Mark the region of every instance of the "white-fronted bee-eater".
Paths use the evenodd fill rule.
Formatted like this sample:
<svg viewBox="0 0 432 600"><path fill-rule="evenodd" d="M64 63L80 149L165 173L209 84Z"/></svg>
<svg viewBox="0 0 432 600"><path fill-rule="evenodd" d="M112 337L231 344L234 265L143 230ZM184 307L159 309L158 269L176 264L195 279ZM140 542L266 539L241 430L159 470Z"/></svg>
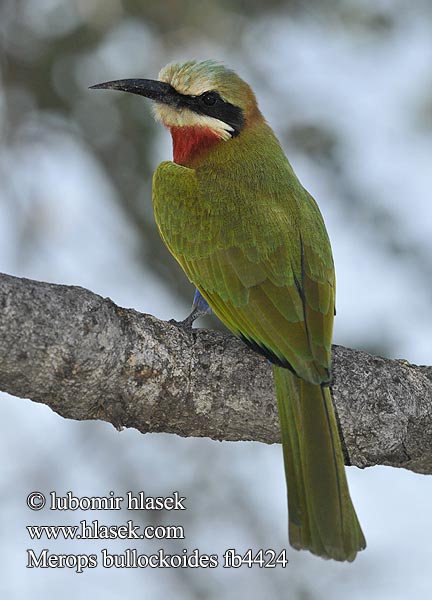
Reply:
<svg viewBox="0 0 432 600"><path fill-rule="evenodd" d="M173 160L159 164L153 178L153 198L155 218L162 239L200 294L223 323L252 349L266 357L272 363L281 429L289 508L289 539L294 548L307 549L320 557L350 562L366 544L348 490L340 438L330 393L331 342L335 307L335 276L331 247L322 216L315 201L298 180L276 137L259 110L255 96L249 85L232 71L211 61L171 64L162 69L157 80L131 79L113 81L93 86L102 89L114 89L141 95L153 100L155 116L172 132Z"/></svg>

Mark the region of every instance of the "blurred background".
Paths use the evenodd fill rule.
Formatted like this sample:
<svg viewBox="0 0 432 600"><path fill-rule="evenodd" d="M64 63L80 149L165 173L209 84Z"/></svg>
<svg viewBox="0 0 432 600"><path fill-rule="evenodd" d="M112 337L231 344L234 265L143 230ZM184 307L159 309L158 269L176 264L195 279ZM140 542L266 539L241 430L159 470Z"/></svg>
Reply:
<svg viewBox="0 0 432 600"><path fill-rule="evenodd" d="M122 305L164 318L185 318L194 291L162 244L156 232L151 205L151 174L159 162L172 156L169 134L153 122L149 102L131 95L88 90L87 86L113 78L154 77L168 61L211 58L227 63L254 87L263 112L279 137L299 177L320 204L333 245L338 281L335 343L431 365L432 231L431 187L432 125L432 4L427 0L407 3L402 0L240 1L37 0L0 0L0 272L42 280L84 286ZM167 553L197 548L204 553L222 553L226 548L281 549L287 545L285 493L281 449L256 443L218 443L205 439L184 439L162 434L142 435L132 429L119 432L104 422L67 422L42 405L1 394L0 529L1 597L9 599L75 597L213 599L264 598L317 599L397 599L430 597L432 478L390 468L348 469L351 491L369 546L351 565L331 563L290 549L287 569L94 569L78 575L71 569L26 569L26 548L58 553L97 553L103 546L118 554L131 547L147 554L162 546ZM24 501L32 490L91 496L144 490L149 495L170 495L175 489L187 498L185 514L30 512ZM187 539L176 542L30 542L25 524L76 524L84 518L104 523L183 524Z"/></svg>

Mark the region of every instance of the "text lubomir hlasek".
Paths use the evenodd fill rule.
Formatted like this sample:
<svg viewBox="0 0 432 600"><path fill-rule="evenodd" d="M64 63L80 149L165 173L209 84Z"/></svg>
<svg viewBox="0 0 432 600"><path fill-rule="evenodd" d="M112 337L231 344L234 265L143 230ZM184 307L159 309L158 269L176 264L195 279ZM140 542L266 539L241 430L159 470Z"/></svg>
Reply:
<svg viewBox="0 0 432 600"><path fill-rule="evenodd" d="M113 491L110 491L108 496L80 497L74 495L70 490L63 496L58 496L54 490L50 494L50 510L118 510L122 509L131 510L187 510L184 504L186 497L181 496L176 490L169 496L147 496L143 490L136 494L128 490L125 496L116 496Z"/></svg>

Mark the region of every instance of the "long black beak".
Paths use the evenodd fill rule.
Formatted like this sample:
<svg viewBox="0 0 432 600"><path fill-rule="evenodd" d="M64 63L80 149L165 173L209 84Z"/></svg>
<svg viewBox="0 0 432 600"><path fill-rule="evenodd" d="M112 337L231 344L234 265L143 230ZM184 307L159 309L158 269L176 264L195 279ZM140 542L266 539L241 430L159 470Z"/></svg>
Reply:
<svg viewBox="0 0 432 600"><path fill-rule="evenodd" d="M176 106L178 106L181 99L179 94L170 84L156 80L144 79L125 79L106 82L90 86L90 89L109 89L123 91L143 96L155 101Z"/></svg>

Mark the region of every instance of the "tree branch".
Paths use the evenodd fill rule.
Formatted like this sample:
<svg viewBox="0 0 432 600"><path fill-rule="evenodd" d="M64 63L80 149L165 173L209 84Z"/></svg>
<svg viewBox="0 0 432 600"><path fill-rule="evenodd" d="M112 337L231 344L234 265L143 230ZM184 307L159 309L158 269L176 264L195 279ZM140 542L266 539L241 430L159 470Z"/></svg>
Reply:
<svg viewBox="0 0 432 600"><path fill-rule="evenodd" d="M0 390L44 404L64 417L74 419L103 419L118 427L133 427L143 432L165 432L188 436L204 436L220 440L253 440L269 443L279 442L280 434L270 365L264 359L249 350L236 338L217 331L185 329L130 309L125 309L83 288L64 286L0 275ZM377 464L403 467L422 473L432 473L432 367L419 367L402 360L388 360L338 346L333 346L333 395L343 437L347 464L363 467Z"/></svg>

